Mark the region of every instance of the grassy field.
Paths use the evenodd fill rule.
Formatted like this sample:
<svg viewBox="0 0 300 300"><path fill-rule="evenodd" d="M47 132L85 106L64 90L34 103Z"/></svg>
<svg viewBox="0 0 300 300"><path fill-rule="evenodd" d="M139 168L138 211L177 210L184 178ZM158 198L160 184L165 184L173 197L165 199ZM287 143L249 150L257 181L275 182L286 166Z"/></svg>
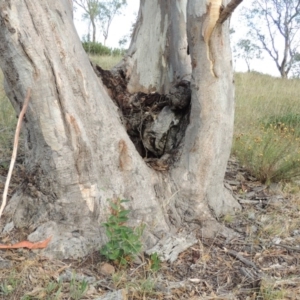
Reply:
<svg viewBox="0 0 300 300"><path fill-rule="evenodd" d="M6 96L3 86L3 75L0 69L0 83L1 81L0 90L0 166L7 166L9 162L11 155L13 141L13 137L15 128L17 121L16 115L12 106Z"/></svg>
<svg viewBox="0 0 300 300"><path fill-rule="evenodd" d="M104 69L110 69L115 65L122 60L122 56L102 56L90 55L90 60L94 63L99 65Z"/></svg>
<svg viewBox="0 0 300 300"><path fill-rule="evenodd" d="M287 181L297 178L300 174L300 103L299 99L300 91L300 79L286 80L256 73L247 73L245 74L236 74L235 78L236 84L236 101L235 132L234 143L232 151L243 165L256 177L265 183Z"/></svg>
<svg viewBox="0 0 300 300"><path fill-rule="evenodd" d="M300 79L290 80L286 80L257 73L238 73L235 75L236 91L236 126L237 124L236 131L247 130L254 123L260 122L267 118L270 118L276 116L284 116L291 113L294 114L300 113L300 105L299 101L300 83Z"/></svg>

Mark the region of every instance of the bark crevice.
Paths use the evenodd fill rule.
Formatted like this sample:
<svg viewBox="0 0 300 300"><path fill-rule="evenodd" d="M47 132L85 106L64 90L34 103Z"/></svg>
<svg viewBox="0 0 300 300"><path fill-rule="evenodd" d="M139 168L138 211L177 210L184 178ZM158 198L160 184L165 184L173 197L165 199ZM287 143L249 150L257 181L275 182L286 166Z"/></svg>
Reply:
<svg viewBox="0 0 300 300"><path fill-rule="evenodd" d="M127 90L128 80L122 67L116 68L112 71L104 70L98 65L93 65L95 72L100 77L110 96L119 109L120 116L127 133L134 144L138 152L143 158L148 165L158 171L165 171L179 159L179 149L189 122L191 94L190 82L185 80L180 81L171 87L168 94L160 94L156 92L148 94L141 92L132 94Z"/></svg>

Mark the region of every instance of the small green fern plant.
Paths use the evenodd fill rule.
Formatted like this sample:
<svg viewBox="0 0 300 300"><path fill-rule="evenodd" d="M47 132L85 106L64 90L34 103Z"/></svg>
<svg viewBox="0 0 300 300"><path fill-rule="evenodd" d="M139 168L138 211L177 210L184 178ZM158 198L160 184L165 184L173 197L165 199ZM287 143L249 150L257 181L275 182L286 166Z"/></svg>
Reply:
<svg viewBox="0 0 300 300"><path fill-rule="evenodd" d="M130 212L129 210L125 210L122 204L129 201L127 200L115 199L117 200L109 200L111 213L109 217L107 222L102 224L106 230L106 234L109 240L108 243L103 246L100 251L101 254L106 257L106 259L117 262L121 265L126 265L132 260L134 256L140 252L142 248L142 244L140 240L145 226L143 225L137 227L133 229L125 225L128 220L128 215Z"/></svg>
<svg viewBox="0 0 300 300"><path fill-rule="evenodd" d="M152 254L151 253L150 260L150 269L155 272L159 271L161 267L161 261L157 253L156 252Z"/></svg>

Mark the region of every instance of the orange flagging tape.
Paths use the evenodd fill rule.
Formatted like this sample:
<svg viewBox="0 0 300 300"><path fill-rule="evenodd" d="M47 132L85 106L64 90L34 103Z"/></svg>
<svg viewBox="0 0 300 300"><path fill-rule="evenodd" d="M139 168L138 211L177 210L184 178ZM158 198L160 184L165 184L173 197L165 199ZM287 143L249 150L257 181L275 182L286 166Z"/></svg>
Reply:
<svg viewBox="0 0 300 300"><path fill-rule="evenodd" d="M37 249L42 249L47 247L52 238L52 236L49 237L49 238L43 241L34 243L29 241L24 241L10 245L6 245L0 244L0 249L15 249L20 248Z"/></svg>

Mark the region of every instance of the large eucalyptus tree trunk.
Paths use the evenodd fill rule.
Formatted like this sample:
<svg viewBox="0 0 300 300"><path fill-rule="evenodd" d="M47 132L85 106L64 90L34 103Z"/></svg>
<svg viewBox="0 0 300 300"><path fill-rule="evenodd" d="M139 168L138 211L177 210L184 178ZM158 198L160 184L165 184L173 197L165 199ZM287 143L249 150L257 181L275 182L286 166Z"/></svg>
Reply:
<svg viewBox="0 0 300 300"><path fill-rule="evenodd" d="M184 136L169 152L160 154L176 155L168 169L162 172L150 168L133 144L124 127L121 114L91 66L73 26L69 0L54 1L50 0L12 0L8 1L0 0L0 60L5 79L5 86L8 96L15 108L19 113L27 88L33 89L24 126L26 142L26 176L24 182L10 200L1 225L13 220L15 228L26 228L31 241L42 240L52 235L52 240L45 252L46 255L66 258L82 256L106 243L106 238L101 223L105 221L108 213L107 199L117 198L130 199L131 225L146 224L146 229L143 237L146 250L163 238L167 247L166 237L176 237L179 227L183 233L178 243L182 243L182 238L188 236L187 246L196 240L188 234L191 229L201 230L203 236L212 236L217 233L230 234L216 220L220 215L233 212L239 207L222 185L230 149L233 129L234 97L228 22L218 25L212 35L209 50L213 58L215 77L211 71L211 63L207 56L207 46L202 36L202 26L207 16L206 1L196 0L179 0L173 1L141 0L139 17L128 54L117 69L125 72L128 93L159 93L166 96L181 80L190 80L192 95L190 107L184 111L189 114L189 122ZM187 31L191 58L187 54ZM165 106L164 112L173 110Z"/></svg>

